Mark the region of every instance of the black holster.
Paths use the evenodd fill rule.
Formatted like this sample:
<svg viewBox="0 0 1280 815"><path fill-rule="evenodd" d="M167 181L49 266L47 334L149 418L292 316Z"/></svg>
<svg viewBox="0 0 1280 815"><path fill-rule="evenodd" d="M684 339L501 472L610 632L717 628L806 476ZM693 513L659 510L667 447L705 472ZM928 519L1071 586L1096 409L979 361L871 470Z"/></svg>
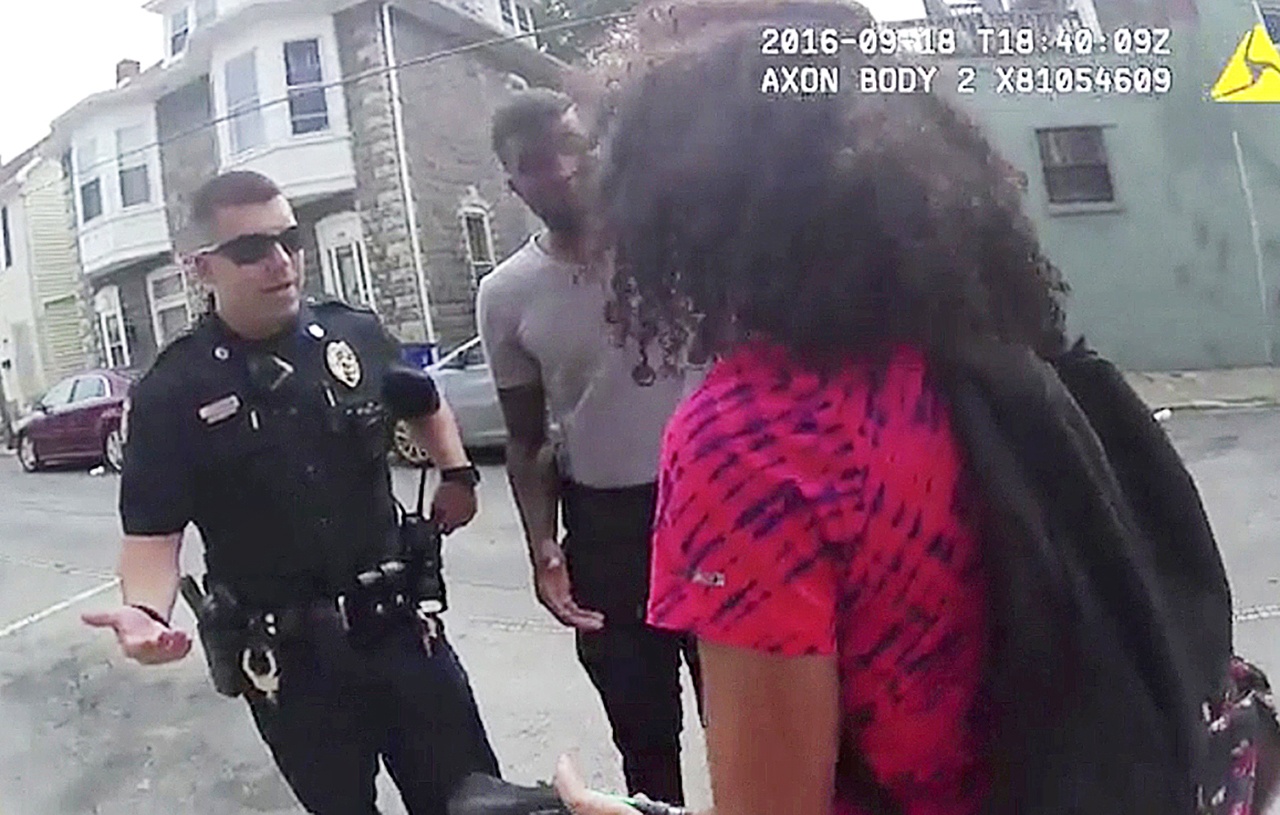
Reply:
<svg viewBox="0 0 1280 815"><path fill-rule="evenodd" d="M210 590L206 576L206 592L201 592L191 577L182 577L181 592L197 619L197 634L202 644L213 685L218 693L233 698L241 695L251 686L241 666L242 654L250 643L251 635L249 614L240 604L234 594L225 586L214 584Z"/></svg>
<svg viewBox="0 0 1280 815"><path fill-rule="evenodd" d="M249 687L248 679L241 666L241 660L244 649L249 645L246 629L230 630L197 624L197 632L204 650L214 688L218 693L233 698L242 695Z"/></svg>

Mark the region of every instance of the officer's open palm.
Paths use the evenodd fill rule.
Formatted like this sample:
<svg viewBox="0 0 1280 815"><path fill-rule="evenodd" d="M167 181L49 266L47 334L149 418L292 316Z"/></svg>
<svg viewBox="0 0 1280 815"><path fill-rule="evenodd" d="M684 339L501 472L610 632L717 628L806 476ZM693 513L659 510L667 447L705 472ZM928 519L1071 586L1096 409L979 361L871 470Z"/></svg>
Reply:
<svg viewBox="0 0 1280 815"><path fill-rule="evenodd" d="M192 645L191 637L183 631L165 627L142 611L132 607L126 606L113 611L82 614L82 619L87 625L98 628L112 628L124 654L142 664L153 665L171 662L182 659L190 652Z"/></svg>
<svg viewBox="0 0 1280 815"><path fill-rule="evenodd" d="M534 571L535 592L540 602L563 624L584 631L598 631L604 627L604 616L600 612L583 608L574 600L569 572L559 545L553 541L540 543Z"/></svg>

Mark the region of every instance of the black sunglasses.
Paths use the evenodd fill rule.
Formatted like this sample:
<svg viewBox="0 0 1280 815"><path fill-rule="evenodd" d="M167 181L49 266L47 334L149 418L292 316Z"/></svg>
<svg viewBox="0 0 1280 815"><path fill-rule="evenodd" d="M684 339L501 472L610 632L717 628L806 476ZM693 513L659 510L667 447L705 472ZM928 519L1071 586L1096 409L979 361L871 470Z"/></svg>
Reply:
<svg viewBox="0 0 1280 815"><path fill-rule="evenodd" d="M247 234L236 237L208 250L201 254L218 254L239 265L247 265L259 262L266 258L274 249L277 244L291 255L297 255L303 248L301 227L294 225L277 234Z"/></svg>

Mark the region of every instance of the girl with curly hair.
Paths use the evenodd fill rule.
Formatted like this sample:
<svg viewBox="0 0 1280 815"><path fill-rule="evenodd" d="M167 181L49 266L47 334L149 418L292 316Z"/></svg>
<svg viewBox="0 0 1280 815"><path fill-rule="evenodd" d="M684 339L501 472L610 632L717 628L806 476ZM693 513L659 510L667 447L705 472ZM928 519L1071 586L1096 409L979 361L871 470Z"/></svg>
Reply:
<svg viewBox="0 0 1280 815"><path fill-rule="evenodd" d="M954 410L949 376L974 348L1021 349L1000 359L1053 360L1069 352L1061 300L1068 289L1039 246L1008 165L967 117L933 94L871 95L847 88L834 95L770 92L765 72L834 64L845 75L876 62L848 47L831 56L762 55L764 27L846 27L863 12L840 4L783 3L675 42L609 97L599 181L600 232L616 269L614 319L619 333L654 351L636 370L638 380L685 365L692 345L715 359L705 379L670 420L664 437L648 611L651 624L695 636L701 657L712 789L717 815L900 813L904 815L972 815L981 811L1030 812L1112 812L1190 812L1188 720L1157 730L1190 709L1132 704L1131 728L1100 715L1061 738L1062 758L1053 757L1057 729L1098 698L1125 711L1129 691L1080 672L1090 643L1069 644L1071 607L1014 570L986 524L987 499ZM1187 584L1199 591L1204 676L1216 681L1227 657L1225 578L1210 536ZM1164 631L1125 620L1116 641L1153 665L1167 654ZM569 764L561 765L560 790L579 815L631 812L583 788ZM1182 686L1171 667L1152 696L1181 703ZM1107 743L1092 770L1065 746ZM1075 584L1050 576L1043 585L1070 594Z"/></svg>

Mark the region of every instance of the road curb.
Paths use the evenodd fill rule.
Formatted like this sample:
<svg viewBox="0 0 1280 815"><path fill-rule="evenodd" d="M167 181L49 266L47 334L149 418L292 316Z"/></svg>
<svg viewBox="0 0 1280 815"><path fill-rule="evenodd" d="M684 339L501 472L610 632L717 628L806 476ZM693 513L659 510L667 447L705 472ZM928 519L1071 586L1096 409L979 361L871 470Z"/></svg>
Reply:
<svg viewBox="0 0 1280 815"><path fill-rule="evenodd" d="M1167 410L1175 413L1184 412L1216 411L1273 408L1280 406L1280 400L1268 398L1258 398L1256 399L1219 399L1189 400L1181 402L1165 402L1149 400L1145 400L1152 411L1157 412Z"/></svg>
<svg viewBox="0 0 1280 815"><path fill-rule="evenodd" d="M1258 368L1231 368L1210 370L1157 372L1129 371L1124 373L1125 378L1137 394L1155 411L1167 410L1176 412L1251 409L1260 409L1280 406L1280 367L1262 367Z"/></svg>

